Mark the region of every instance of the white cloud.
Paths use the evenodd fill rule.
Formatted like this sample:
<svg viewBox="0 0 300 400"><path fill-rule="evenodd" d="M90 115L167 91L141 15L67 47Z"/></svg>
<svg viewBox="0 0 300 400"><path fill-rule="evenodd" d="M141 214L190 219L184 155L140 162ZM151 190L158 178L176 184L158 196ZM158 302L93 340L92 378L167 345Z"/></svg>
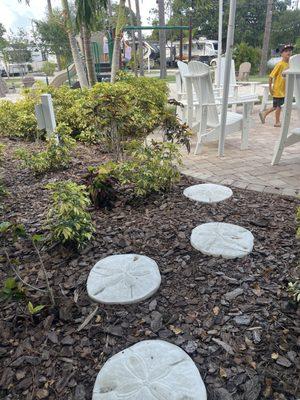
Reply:
<svg viewBox="0 0 300 400"><path fill-rule="evenodd" d="M42 19L45 15L46 7L47 3L46 0L30 0L30 6L25 5L25 0L20 3L16 0L1 0L1 8L0 21L5 27L7 31L11 30L16 31L18 27L22 27L26 29L30 29L32 19ZM150 10L157 7L156 0L140 0L140 5L142 21L143 25L149 25L148 19L150 14ZM52 0L53 7L60 7L61 1L59 0ZM135 10L135 1L131 0L134 12Z"/></svg>

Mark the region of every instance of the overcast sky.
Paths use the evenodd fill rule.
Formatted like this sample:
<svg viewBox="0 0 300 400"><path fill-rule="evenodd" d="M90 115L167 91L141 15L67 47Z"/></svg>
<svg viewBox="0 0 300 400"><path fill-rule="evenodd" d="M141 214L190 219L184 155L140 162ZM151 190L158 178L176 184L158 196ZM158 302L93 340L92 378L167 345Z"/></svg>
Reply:
<svg viewBox="0 0 300 400"><path fill-rule="evenodd" d="M44 16L47 2L44 0L30 0L30 7L25 5L25 0L22 5L16 0L0 0L0 21L5 27L8 32L11 28L14 31L16 31L18 27L30 28L32 19L42 19ZM150 9L155 8L156 6L156 0L140 0L141 6L141 13L143 24L149 24L148 18ZM62 0L52 0L53 7L60 6ZM135 1L132 1L133 8Z"/></svg>

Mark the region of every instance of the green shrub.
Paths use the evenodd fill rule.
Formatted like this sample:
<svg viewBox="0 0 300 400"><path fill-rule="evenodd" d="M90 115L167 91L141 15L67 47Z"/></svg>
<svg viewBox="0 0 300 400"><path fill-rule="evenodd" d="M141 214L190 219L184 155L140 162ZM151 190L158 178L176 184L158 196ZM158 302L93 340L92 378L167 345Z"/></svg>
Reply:
<svg viewBox="0 0 300 400"><path fill-rule="evenodd" d="M60 242L64 244L73 244L80 249L91 239L94 229L90 215L86 208L90 205L89 196L84 185L79 185L70 181L62 181L60 182L52 183L47 185L46 188L52 191L52 204L47 216L47 230L49 228L51 240Z"/></svg>
<svg viewBox="0 0 300 400"><path fill-rule="evenodd" d="M153 192L165 191L170 190L173 184L179 180L180 176L176 163L180 163L181 159L179 149L175 144L163 142L164 143L152 142L151 145L145 146L138 143L136 147L131 152L131 160L130 160L119 165L118 172L118 178L121 184L124 185L128 184L133 186L134 191L137 196L145 196Z"/></svg>
<svg viewBox="0 0 300 400"><path fill-rule="evenodd" d="M71 150L75 144L75 140L70 137L70 129L64 124L59 124L55 133L54 132L48 140L46 151L30 153L25 149L20 149L16 150L15 155L23 161L23 166L33 171L35 175L45 174L46 172L64 169L68 167L71 159Z"/></svg>
<svg viewBox="0 0 300 400"><path fill-rule="evenodd" d="M98 208L104 207L111 208L114 200L116 199L116 185L118 182L118 164L113 162L109 162L98 167L88 167L87 184L88 188L91 199L94 205Z"/></svg>
<svg viewBox="0 0 300 400"><path fill-rule="evenodd" d="M0 161L2 164L4 152L5 146L4 144L0 143Z"/></svg>
<svg viewBox="0 0 300 400"><path fill-rule="evenodd" d="M27 99L20 100L14 103L10 101L2 101L0 104L0 136L13 137L18 137L31 140L35 138L37 134L37 123L34 111L34 99L26 98Z"/></svg>
<svg viewBox="0 0 300 400"><path fill-rule="evenodd" d="M233 57L235 61L235 66L237 71L238 70L241 63L246 62L250 62L251 64L251 72L252 74L257 73L258 70L261 57L261 50L257 48L255 48L243 42L241 43L235 47Z"/></svg>
<svg viewBox="0 0 300 400"><path fill-rule="evenodd" d="M45 61L41 70L43 72L48 76L53 76L56 68L56 64L48 61L46 61L46 63Z"/></svg>
<svg viewBox="0 0 300 400"><path fill-rule="evenodd" d="M62 86L58 88L39 84L33 89L24 90L25 99L16 103L6 102L0 104L0 135L25 137L34 138L38 130L34 113L34 104L39 103L41 93L48 93L52 95L55 114L57 122L66 124L71 130L72 136L86 142L98 143L103 142L109 150L114 149L116 141L121 143L129 138L144 138L160 125L167 100L167 84L162 80L144 77L138 78L123 74L115 84L107 83L98 83L91 89L71 89L66 86Z"/></svg>

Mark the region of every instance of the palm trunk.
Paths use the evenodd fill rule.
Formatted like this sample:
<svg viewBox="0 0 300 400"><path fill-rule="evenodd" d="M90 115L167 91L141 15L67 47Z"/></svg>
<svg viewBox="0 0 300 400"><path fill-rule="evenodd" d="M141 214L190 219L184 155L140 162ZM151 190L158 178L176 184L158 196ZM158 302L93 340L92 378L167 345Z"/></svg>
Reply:
<svg viewBox="0 0 300 400"><path fill-rule="evenodd" d="M53 12L51 1L52 0L47 0L47 5L48 15L51 16L52 16Z"/></svg>
<svg viewBox="0 0 300 400"><path fill-rule="evenodd" d="M125 4L126 0L120 0L119 4L118 13L117 25L116 27L114 45L112 61L111 70L111 82L114 83L116 79L116 75L119 69L120 55L120 46L122 34L122 28L125 22Z"/></svg>
<svg viewBox="0 0 300 400"><path fill-rule="evenodd" d="M92 53L91 34L91 33L88 28L87 29L84 25L82 30L83 36L83 44L85 55L85 59L87 70L89 85L92 86L97 82L96 72L95 69L95 65Z"/></svg>
<svg viewBox="0 0 300 400"><path fill-rule="evenodd" d="M140 74L142 76L144 76L144 63L143 52L143 48L142 31L140 30L138 30L138 42L139 56ZM135 0L136 10L137 25L140 26L141 26L141 20L140 11L139 0Z"/></svg>
<svg viewBox="0 0 300 400"><path fill-rule="evenodd" d="M263 42L263 46L259 74L260 76L264 76L266 74L267 66L267 62L269 50L270 35L272 22L273 8L273 0L268 0L267 7L266 19L265 24L265 29Z"/></svg>
<svg viewBox="0 0 300 400"><path fill-rule="evenodd" d="M69 40L73 59L75 66L78 78L81 88L86 87L88 87L88 83L84 68L84 65L80 55L77 43L73 29L70 13L69 9L68 0L61 0L62 2L62 6L65 18L68 35Z"/></svg>
<svg viewBox="0 0 300 400"><path fill-rule="evenodd" d="M159 36L160 56L160 77L161 79L166 78L167 73L166 70L166 34L165 30L159 30ZM158 5L159 19L159 25L161 26L165 26L165 13L164 0L157 0Z"/></svg>
<svg viewBox="0 0 300 400"><path fill-rule="evenodd" d="M132 31L132 52L134 60L134 70L135 76L138 76L138 69L136 53L136 48L135 35L135 31ZM131 0L128 0L128 4L130 13L130 23L133 27L134 23L133 18L133 13L131 5Z"/></svg>

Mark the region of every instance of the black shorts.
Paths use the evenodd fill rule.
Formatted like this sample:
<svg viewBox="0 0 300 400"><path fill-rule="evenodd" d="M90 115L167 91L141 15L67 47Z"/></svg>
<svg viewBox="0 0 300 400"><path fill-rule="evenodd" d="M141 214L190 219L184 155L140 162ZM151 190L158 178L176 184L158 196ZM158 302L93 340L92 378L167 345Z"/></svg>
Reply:
<svg viewBox="0 0 300 400"><path fill-rule="evenodd" d="M273 100L273 107L275 108L279 108L277 107L281 108L283 105L285 100L284 96L283 98L278 98L274 97Z"/></svg>

